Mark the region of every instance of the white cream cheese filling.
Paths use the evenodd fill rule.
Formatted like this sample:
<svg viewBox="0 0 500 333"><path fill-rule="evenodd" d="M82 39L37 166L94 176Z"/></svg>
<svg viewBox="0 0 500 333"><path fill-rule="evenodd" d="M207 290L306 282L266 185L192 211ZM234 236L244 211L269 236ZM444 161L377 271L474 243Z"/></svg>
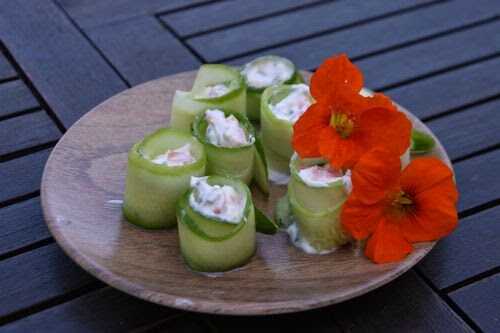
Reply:
<svg viewBox="0 0 500 333"><path fill-rule="evenodd" d="M171 167L177 166L181 166L194 163L196 161L195 157L191 153L191 145L188 143L176 149L169 149L164 153L157 156L151 161L156 164L165 165Z"/></svg>
<svg viewBox="0 0 500 333"><path fill-rule="evenodd" d="M200 94L200 96L207 98L217 98L226 95L230 90L230 88L224 83L218 83L220 84L211 85L204 87L204 88Z"/></svg>
<svg viewBox="0 0 500 333"><path fill-rule="evenodd" d="M308 108L312 103L312 98L309 91L309 87L304 84L298 84L294 85L291 85L291 90L289 94L279 102L275 105L269 104L269 108L276 118L281 119L287 121L291 123L295 123L299 118Z"/></svg>
<svg viewBox="0 0 500 333"><path fill-rule="evenodd" d="M208 124L206 131L207 140L212 144L220 147L224 147L228 148L246 146L253 143L254 138L249 136L240 124L237 118L233 115L226 116L221 110L215 109L208 109L205 114L205 118Z"/></svg>
<svg viewBox="0 0 500 333"><path fill-rule="evenodd" d="M189 198L189 204L197 212L206 217L219 219L229 223L237 224L242 220L246 203L246 199L244 194L240 193L231 186L227 185L211 185L207 183L207 177L191 177L191 187L194 189Z"/></svg>
<svg viewBox="0 0 500 333"><path fill-rule="evenodd" d="M270 86L283 83L292 77L294 73L294 68L281 61L266 60L268 61L260 61L253 63L249 66L245 66L242 73L246 78L248 85L254 88L259 89L265 88Z"/></svg>
<svg viewBox="0 0 500 333"><path fill-rule="evenodd" d="M321 166L315 165L305 168L299 170L298 174L302 181L307 185L311 187L327 187L331 184L338 181L342 181L346 193L350 193L352 189L351 176L351 171L349 170L344 174L337 170L332 169L328 164Z"/></svg>

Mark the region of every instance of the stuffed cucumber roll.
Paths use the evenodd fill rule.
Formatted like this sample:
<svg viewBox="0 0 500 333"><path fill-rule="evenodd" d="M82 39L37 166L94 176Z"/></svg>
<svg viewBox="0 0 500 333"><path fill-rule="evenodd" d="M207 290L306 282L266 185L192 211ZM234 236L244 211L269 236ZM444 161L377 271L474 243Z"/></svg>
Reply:
<svg viewBox="0 0 500 333"><path fill-rule="evenodd" d="M208 64L201 66L199 70L193 86L191 92L180 91L176 91L172 102L170 126L182 130L189 131L190 127L196 116L208 108L213 108L217 107L229 110L244 115L246 114L246 87L243 79L238 70L231 67L220 64Z"/></svg>
<svg viewBox="0 0 500 333"><path fill-rule="evenodd" d="M191 176L201 176L205 174L206 166L206 155L203 145L195 138L189 134L175 130L162 128L147 136L141 141L135 144L129 152L123 210L125 218L130 222L141 227L149 229L156 229L172 227L176 224L175 207L179 198L189 187Z"/></svg>
<svg viewBox="0 0 500 333"><path fill-rule="evenodd" d="M256 247L255 213L250 191L244 183L235 179L217 176L193 177L191 181L191 189L181 197L178 203L177 210L178 228L181 252L188 266L195 271L208 272L220 272L229 270L246 264L254 254Z"/></svg>
<svg viewBox="0 0 500 333"><path fill-rule="evenodd" d="M197 117L193 125L193 133L198 140L204 144L207 155L207 174L237 178L248 185L254 176L256 176L259 187L266 192L266 188L261 185L267 183L267 168L263 165L259 165L258 160L262 157L262 153L255 147L256 140L254 128L245 116L218 109L208 109Z"/></svg>
<svg viewBox="0 0 500 333"><path fill-rule="evenodd" d="M252 120L260 120L261 94L268 87L275 85L285 84L302 83L303 79L293 63L289 60L282 57L269 55L257 58L243 66L241 73L244 77L247 88L247 116Z"/></svg>
<svg viewBox="0 0 500 333"><path fill-rule="evenodd" d="M291 177L288 186L288 196L290 207L290 211L294 218L295 224L289 227L293 242L308 253L327 253L344 244L348 240L342 229L340 221L340 212L351 186L349 172L345 173L332 169L323 159L300 159L296 154L292 157L290 165Z"/></svg>
<svg viewBox="0 0 500 333"><path fill-rule="evenodd" d="M293 151L291 143L294 124L313 102L308 86L304 84L273 86L266 89L262 95L261 104L261 124L263 144L266 150L266 157L271 169L284 173L288 173L288 167Z"/></svg>

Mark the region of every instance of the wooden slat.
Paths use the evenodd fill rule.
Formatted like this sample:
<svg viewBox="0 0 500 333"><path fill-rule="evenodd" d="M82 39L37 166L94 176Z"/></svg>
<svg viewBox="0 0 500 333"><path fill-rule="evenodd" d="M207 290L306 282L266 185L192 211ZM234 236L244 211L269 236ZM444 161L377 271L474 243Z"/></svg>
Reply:
<svg viewBox="0 0 500 333"><path fill-rule="evenodd" d="M498 251L500 240L500 207L496 207L471 216L460 221L458 229L448 237L440 241L428 256L419 264L419 268L426 277L437 287L441 289L452 285L494 268L500 266L500 251Z"/></svg>
<svg viewBox="0 0 500 333"><path fill-rule="evenodd" d="M0 261L0 317L12 314L23 309L40 303L79 289L96 281L96 280L86 273L67 257L59 248L56 244L51 244L37 249L2 261Z"/></svg>
<svg viewBox="0 0 500 333"><path fill-rule="evenodd" d="M99 48L125 78L133 85L160 77L165 75L197 68L200 63L195 57L154 18L144 16L122 21L88 30L89 35Z"/></svg>
<svg viewBox="0 0 500 333"><path fill-rule="evenodd" d="M129 331L162 320L166 320L175 313L172 309L143 301L125 294L110 287L106 287L77 298L73 300L53 307L4 326L2 330L8 332L33 332L37 331L52 332L120 332Z"/></svg>
<svg viewBox="0 0 500 333"><path fill-rule="evenodd" d="M326 58L336 53L345 52L352 58L358 57L402 45L406 43L449 31L469 24L491 19L496 17L500 11L500 2L493 0L478 0L473 3L467 0L458 0L439 3L434 5L376 21L363 24L344 30L323 35L288 45L273 48L231 61L234 64L246 62L260 54L277 54L290 58L301 68L311 69L315 68ZM266 31L259 33L265 38ZM253 34L260 35L256 30Z"/></svg>
<svg viewBox="0 0 500 333"><path fill-rule="evenodd" d="M3 239L0 243L0 257L9 252L15 251L36 242L49 238L50 234L44 222L39 198L34 198L29 200L0 209L0 239Z"/></svg>
<svg viewBox="0 0 500 333"><path fill-rule="evenodd" d="M500 329L500 298L498 297L500 294L500 273L492 276L461 289L451 293L451 297L466 314L485 332L497 333Z"/></svg>
<svg viewBox="0 0 500 333"><path fill-rule="evenodd" d="M0 84L0 117L6 116L15 113L29 109L33 108L38 107L38 103L34 96L33 96L31 92L21 80L16 80Z"/></svg>
<svg viewBox="0 0 500 333"><path fill-rule="evenodd" d="M0 10L0 36L6 46L44 99L67 127L98 103L126 88L125 84L79 31L72 24L56 5L51 2L41 2L34 0L12 0Z"/></svg>
<svg viewBox="0 0 500 333"><path fill-rule="evenodd" d="M424 283L414 272L410 271L393 282L366 295L335 306L331 310L331 314L343 331L354 332L473 332L452 310L449 306Z"/></svg>
<svg viewBox="0 0 500 333"><path fill-rule="evenodd" d="M318 310L280 315L272 315L255 317L233 316L209 316L209 320L219 333L228 333L237 332L244 333L267 332L310 332L313 327L313 332L318 333L324 332L332 333L341 332L332 317L327 308Z"/></svg>
<svg viewBox="0 0 500 333"><path fill-rule="evenodd" d="M470 108L461 112L454 113L442 118L427 122L427 124L438 137L445 147L451 159L453 159L473 153L500 143L500 98L493 101Z"/></svg>
<svg viewBox="0 0 500 333"><path fill-rule="evenodd" d="M187 313L185 312L181 314L183 315L175 316L163 322L153 324L148 327L141 328L139 331L152 333L155 332L170 332L174 333L177 332L182 333L186 332L195 333L214 333L219 331L215 331L212 325L208 324L200 314L192 313ZM242 332L239 329L238 332Z"/></svg>
<svg viewBox="0 0 500 333"><path fill-rule="evenodd" d="M60 132L53 122L44 111L40 111L8 119L0 122L0 155L39 145L57 140L60 136Z"/></svg>
<svg viewBox="0 0 500 333"><path fill-rule="evenodd" d="M433 116L472 103L498 95L500 92L500 76L495 74L500 72L500 57L496 58L439 75L397 88L386 91L386 93L399 103L405 106L415 114L421 118Z"/></svg>
<svg viewBox="0 0 500 333"><path fill-rule="evenodd" d="M33 192L39 190L44 165L50 153L50 149L41 151L5 162L0 162L0 174L2 175L0 178L0 202Z"/></svg>
<svg viewBox="0 0 500 333"><path fill-rule="evenodd" d="M17 76L17 74L15 70L2 53L0 53L0 80L5 80L13 78Z"/></svg>
<svg viewBox="0 0 500 333"><path fill-rule="evenodd" d="M164 11L175 10L184 7L206 2L209 0L150 0L146 1L128 0L57 0L62 6L76 21L80 26L85 28L97 26L116 21L128 19L137 16L142 16L148 14L152 14Z"/></svg>
<svg viewBox="0 0 500 333"><path fill-rule="evenodd" d="M168 24L182 37L224 27L229 25L241 23L243 21L256 18L264 15L268 15L285 10L290 10L299 6L310 5L322 2L322 0L305 0L255 1L237 0L235 1L225 1L212 3L198 7L161 16L161 19Z"/></svg>
<svg viewBox="0 0 500 333"><path fill-rule="evenodd" d="M500 52L500 21L496 20L475 27L426 41L390 52L367 58L356 63L362 69L366 85L377 90L383 87L410 80L447 68L471 61Z"/></svg>
<svg viewBox="0 0 500 333"><path fill-rule="evenodd" d="M497 199L500 197L498 190L500 187L500 178L498 174L500 162L500 150L496 150L455 164L454 167L456 175L457 183L460 194L459 204L458 206L460 212Z"/></svg>
<svg viewBox="0 0 500 333"><path fill-rule="evenodd" d="M317 6L242 25L189 39L188 43L208 61L213 62L218 60L243 54L247 52L309 35L330 29L339 28L343 26L410 7L415 6L415 2L406 0L395 0L381 3L377 2L358 0L340 1ZM430 2L432 1L420 1L420 3ZM332 13L326 16L325 13Z"/></svg>

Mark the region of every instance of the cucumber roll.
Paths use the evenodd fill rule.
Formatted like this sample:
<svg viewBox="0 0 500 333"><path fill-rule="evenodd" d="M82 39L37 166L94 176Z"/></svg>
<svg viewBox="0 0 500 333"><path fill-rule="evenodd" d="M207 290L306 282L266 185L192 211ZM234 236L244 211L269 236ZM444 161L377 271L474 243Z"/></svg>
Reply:
<svg viewBox="0 0 500 333"><path fill-rule="evenodd" d="M255 252L256 243L255 213L250 191L244 183L235 179L215 176L207 177L193 177L191 181L192 188L182 196L177 205L177 213L179 236L181 252L188 266L195 271L208 272L223 272L244 265L249 261Z"/></svg>
<svg viewBox="0 0 500 333"><path fill-rule="evenodd" d="M291 143L293 132L293 125L306 110L313 103L313 99L309 92L309 87L304 84L273 86L266 89L262 95L261 104L261 124L263 145L266 149L266 156L271 169L283 173L288 173L288 167L293 151Z"/></svg>
<svg viewBox="0 0 500 333"><path fill-rule="evenodd" d="M249 121L244 115L235 114L217 109L208 109L197 117L193 125L193 133L198 140L204 144L207 155L207 174L236 178L247 184L249 184L255 174L259 187L266 192L267 178L267 170L265 166L265 160L261 160L262 152L255 147L256 140L254 128Z"/></svg>
<svg viewBox="0 0 500 333"><path fill-rule="evenodd" d="M170 126L182 130L189 131L190 127L196 116L208 108L222 108L244 115L246 114L246 88L243 78L237 70L231 67L220 64L208 64L200 67L191 91L190 92L180 91L176 91L173 100L171 114Z"/></svg>
<svg viewBox="0 0 500 333"><path fill-rule="evenodd" d="M199 143L197 139L186 133L171 129L163 128L147 136L141 141L135 144L129 152L123 211L125 218L130 222L138 226L149 229L156 229L172 227L176 224L176 203L180 197L189 187L191 176L200 176L205 174L206 164L206 155L203 145Z"/></svg>
<svg viewBox="0 0 500 333"><path fill-rule="evenodd" d="M340 221L340 214L341 208L346 199L351 186L350 181L350 173L344 173L331 169L323 159L299 159L296 154L292 157L290 165L291 177L288 186L288 195L290 210L296 224L291 227L296 229L293 242L307 252L312 253L323 253L328 252L347 242L347 236L343 233Z"/></svg>
<svg viewBox="0 0 500 333"><path fill-rule="evenodd" d="M243 66L241 73L245 80L247 88L247 116L252 120L260 120L261 95L264 89L273 85L300 83L304 80L291 61L282 57L269 55L257 58Z"/></svg>

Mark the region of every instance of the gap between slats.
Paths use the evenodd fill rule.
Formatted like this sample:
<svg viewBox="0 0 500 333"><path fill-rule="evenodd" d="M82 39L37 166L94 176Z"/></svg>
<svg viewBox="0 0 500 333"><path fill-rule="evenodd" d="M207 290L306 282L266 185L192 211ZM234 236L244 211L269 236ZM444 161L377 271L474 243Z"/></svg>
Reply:
<svg viewBox="0 0 500 333"><path fill-rule="evenodd" d="M57 305L64 303L86 294L106 287L104 283L98 280L94 281L80 288L71 291L62 295L54 297L48 300L43 301L32 305L15 312L3 317L0 317L0 327L10 322L12 322Z"/></svg>
<svg viewBox="0 0 500 333"><path fill-rule="evenodd" d="M440 296L443 300L457 315L461 317L461 319L475 331L477 332L481 332L481 330L477 324L448 296L448 294L436 288L430 280L417 268L413 269L417 274L436 294Z"/></svg>
<svg viewBox="0 0 500 333"><path fill-rule="evenodd" d="M45 109L48 115L52 120L61 132L61 133L65 133L66 129L62 123L58 118L55 113L38 92L31 81L28 78L22 69L20 65L19 65L5 45L0 44L0 48L3 52L5 56L17 73L19 77L28 88L39 104L40 108Z"/></svg>
<svg viewBox="0 0 500 333"><path fill-rule="evenodd" d="M184 39L182 40L187 40L191 38L197 37L215 32L220 31L227 29L254 22L257 22L269 18L294 12L299 10L316 7L322 5L336 1L334 0L319 0L319 1L312 3L301 4L284 9L275 11L265 14L242 20L235 23L231 23L219 26L219 27L207 29L201 32L183 35L178 37ZM167 15L160 13L155 15L162 21L166 21L160 17ZM206 3L202 5L208 5ZM171 14L172 12L167 13Z"/></svg>
<svg viewBox="0 0 500 333"><path fill-rule="evenodd" d="M232 61L244 57L259 53L279 47L288 45L314 38L349 29L366 24L378 21L410 12L416 11L420 9L430 7L447 1L449 0L438 0L434 2L422 4L417 4L413 6L397 10L358 21L346 24L342 26L324 30L304 35L299 37L293 38L268 46L257 48L247 52L244 52L212 61L218 63Z"/></svg>

